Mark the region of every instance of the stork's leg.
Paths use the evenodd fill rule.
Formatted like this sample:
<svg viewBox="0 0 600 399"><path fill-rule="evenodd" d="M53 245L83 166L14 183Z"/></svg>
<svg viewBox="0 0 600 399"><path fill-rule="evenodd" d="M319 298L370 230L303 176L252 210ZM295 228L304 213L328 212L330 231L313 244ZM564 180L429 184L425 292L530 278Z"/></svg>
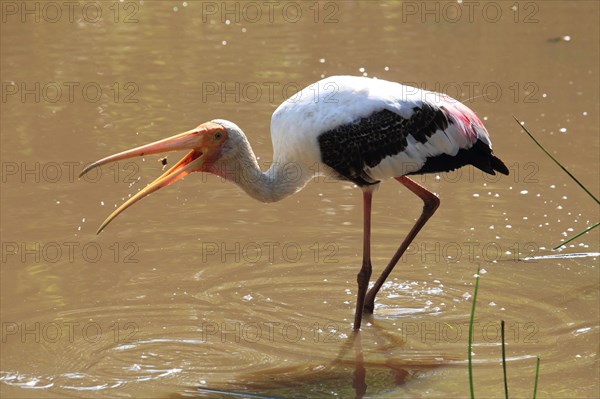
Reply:
<svg viewBox="0 0 600 399"><path fill-rule="evenodd" d="M364 226L363 233L363 259L362 266L357 276L358 289L357 296L354 326L355 331L360 329L362 317L365 298L372 270L370 254L370 239L371 217L372 190L369 186L363 189Z"/></svg>
<svg viewBox="0 0 600 399"><path fill-rule="evenodd" d="M367 390L366 377L366 369L364 365L364 358L362 349L360 331L355 331L353 339L354 339L355 361L355 365L354 376L352 386L355 392L355 399L362 399L365 395Z"/></svg>
<svg viewBox="0 0 600 399"><path fill-rule="evenodd" d="M374 303L375 297L383 284L399 260L418 233L439 206L440 202L439 198L434 194L411 179L405 176L395 178L401 183L423 200L424 204L422 212L420 216L378 279L365 297L364 311L368 313L372 313L374 309Z"/></svg>

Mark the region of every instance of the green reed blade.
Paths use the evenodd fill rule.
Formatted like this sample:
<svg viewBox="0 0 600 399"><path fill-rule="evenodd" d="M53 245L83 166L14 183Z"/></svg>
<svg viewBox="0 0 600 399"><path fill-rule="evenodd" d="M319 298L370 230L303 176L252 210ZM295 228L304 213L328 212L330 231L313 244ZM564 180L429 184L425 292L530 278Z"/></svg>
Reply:
<svg viewBox="0 0 600 399"><path fill-rule="evenodd" d="M473 330L474 318L476 302L479 282L480 272L480 267L478 266L473 297L473 301L471 311L469 326L468 349L468 366L469 380L471 399L475 399L474 392L472 362L472 352Z"/></svg>
<svg viewBox="0 0 600 399"><path fill-rule="evenodd" d="M542 146L534 137L528 130L525 126L521 124L517 118L513 114L513 117L519 125L534 142L537 146L541 149L565 172L593 199L595 200L598 205L600 202L585 186L566 169L561 163Z"/></svg>
<svg viewBox="0 0 600 399"><path fill-rule="evenodd" d="M536 399L538 383L539 376L540 362L540 358L538 355L537 359L536 368L535 381L534 386L533 399Z"/></svg>
<svg viewBox="0 0 600 399"><path fill-rule="evenodd" d="M504 320L501 320L501 334L502 354L502 358L503 376L504 382L505 398L508 399L508 392L507 373L506 362L505 341L505 324Z"/></svg>
<svg viewBox="0 0 600 399"><path fill-rule="evenodd" d="M587 233L600 225L600 222L597 222L597 223L589 227L572 237L568 239L568 240L553 247L552 250L555 250L559 248L564 245L565 245L579 237Z"/></svg>

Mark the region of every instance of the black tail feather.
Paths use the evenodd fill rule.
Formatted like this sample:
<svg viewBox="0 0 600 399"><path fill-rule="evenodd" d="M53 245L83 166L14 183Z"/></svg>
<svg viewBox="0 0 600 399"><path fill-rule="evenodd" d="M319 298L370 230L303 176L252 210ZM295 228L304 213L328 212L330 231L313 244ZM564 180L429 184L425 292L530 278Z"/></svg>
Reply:
<svg viewBox="0 0 600 399"><path fill-rule="evenodd" d="M507 176L510 172L506 166L498 157L494 156L490 147L479 139L469 151L470 155L469 163L483 171L494 176L496 171Z"/></svg>
<svg viewBox="0 0 600 399"><path fill-rule="evenodd" d="M454 156L443 154L433 157L429 157L421 169L409 174L419 174L443 172L448 172L469 164L489 174L494 175L498 172L505 175L509 175L509 170L501 160L492 154L491 148L485 143L478 139L470 149L462 149Z"/></svg>
<svg viewBox="0 0 600 399"><path fill-rule="evenodd" d="M499 172L500 173L505 175L509 175L509 171L505 164L498 158L492 154L491 155L491 159L490 161L492 169Z"/></svg>

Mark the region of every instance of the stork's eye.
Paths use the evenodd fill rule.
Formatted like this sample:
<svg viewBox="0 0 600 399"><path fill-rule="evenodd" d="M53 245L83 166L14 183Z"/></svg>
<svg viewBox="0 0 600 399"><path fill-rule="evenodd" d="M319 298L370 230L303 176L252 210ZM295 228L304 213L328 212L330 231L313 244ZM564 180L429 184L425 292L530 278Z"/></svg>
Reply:
<svg viewBox="0 0 600 399"><path fill-rule="evenodd" d="M214 139L220 139L222 137L222 133L220 132L216 132L214 137L216 138Z"/></svg>

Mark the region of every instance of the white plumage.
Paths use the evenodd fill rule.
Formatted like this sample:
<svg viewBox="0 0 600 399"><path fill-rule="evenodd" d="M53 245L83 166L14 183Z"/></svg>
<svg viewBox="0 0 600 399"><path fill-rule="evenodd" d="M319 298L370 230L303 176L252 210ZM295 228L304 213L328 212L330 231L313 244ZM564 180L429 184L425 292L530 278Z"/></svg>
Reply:
<svg viewBox="0 0 600 399"><path fill-rule="evenodd" d="M433 157L441 154L456 155L460 149L469 149L478 138L491 146L487 132L480 121L471 110L456 100L444 94L424 90L389 81L364 77L344 76L333 76L321 80L308 86L281 104L272 115L271 124L271 131L274 153L274 162L280 164L296 162L304 166L307 173L313 170L327 171L330 167L321 164L321 168L315 168L315 163L321 163L321 155L317 139L320 134L340 126L350 124L379 111L388 110L408 120L415 113L414 108L421 108L425 103L443 110L454 123L445 130L437 130L425 144L416 141L412 136L408 137L408 147L400 153L384 158L377 166L366 169L366 173L375 180L383 180L418 171L423 165L428 157ZM310 180L311 175L304 183Z"/></svg>

